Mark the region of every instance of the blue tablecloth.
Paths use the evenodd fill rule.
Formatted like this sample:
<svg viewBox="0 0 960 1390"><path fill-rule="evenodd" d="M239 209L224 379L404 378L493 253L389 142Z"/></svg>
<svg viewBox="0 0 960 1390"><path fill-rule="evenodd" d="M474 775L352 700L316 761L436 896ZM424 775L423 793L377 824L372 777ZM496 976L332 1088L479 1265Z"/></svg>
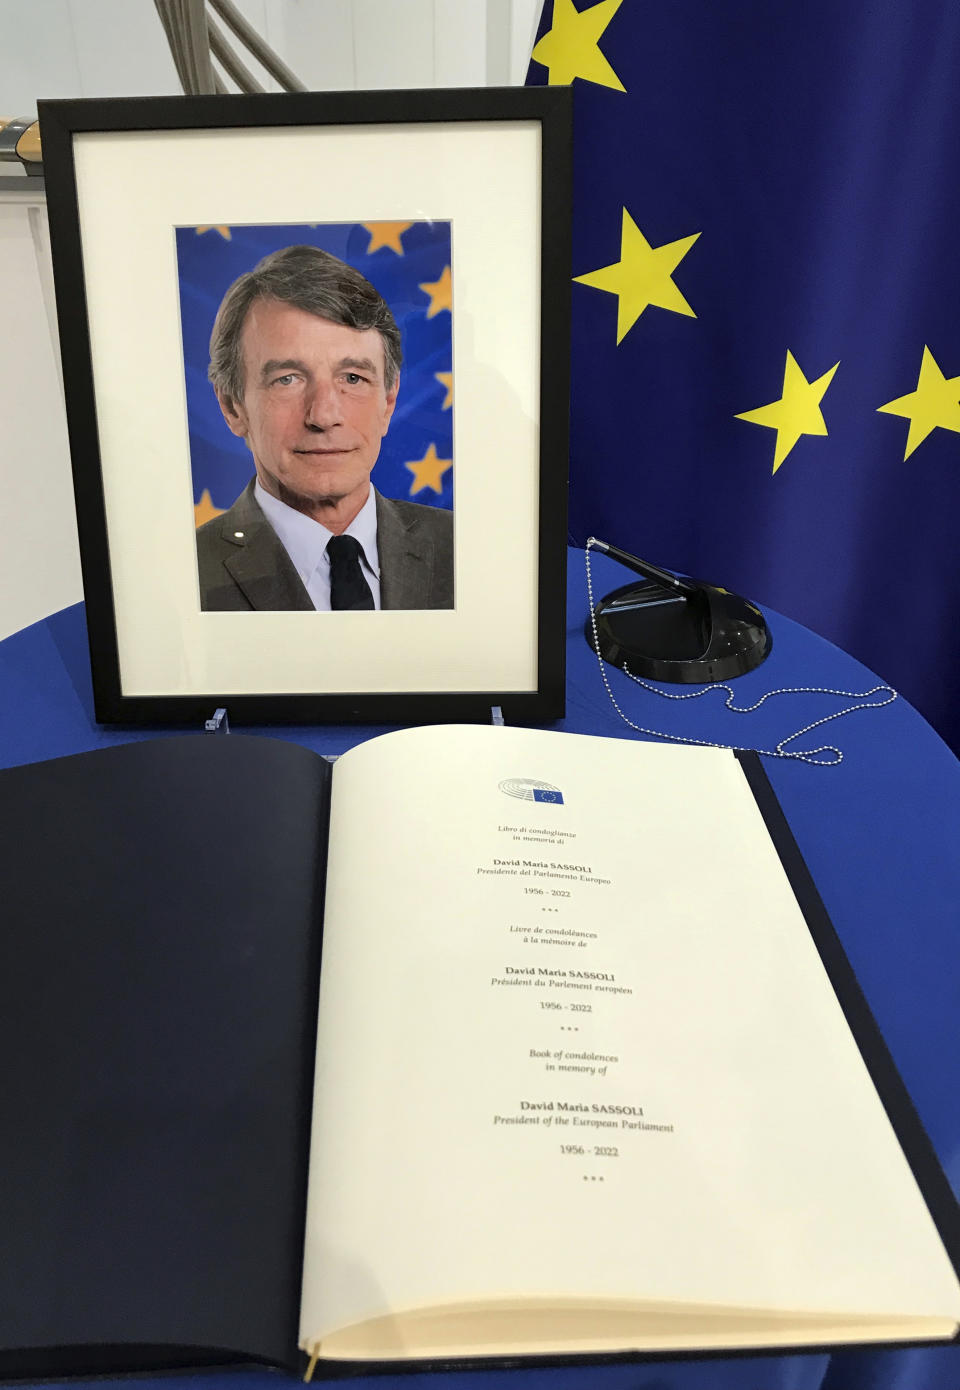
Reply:
<svg viewBox="0 0 960 1390"><path fill-rule="evenodd" d="M871 1007L956 1193L960 1191L960 763L916 711L900 698L886 707L854 713L788 746L795 749L835 743L845 753L841 766L824 768L767 756L764 765ZM960 1351L956 1346L749 1358L713 1358L573 1368L354 1378L352 1385L452 1390L461 1384L471 1390L778 1390L960 1390ZM136 740L183 730L106 730L95 725L82 605L76 605L0 643L0 767ZM696 700L672 701L640 688L618 671L609 671L612 690L628 718L648 729L738 746L772 750L787 734L851 702L813 693L782 695L746 716L728 712L716 688ZM751 704L771 689L799 686L866 692L878 678L838 649L790 620L767 612L775 644L763 666L733 683L737 704ZM619 719L602 684L597 661L582 636L587 604L582 552L570 553L567 716L550 727L620 737L639 737ZM334 754L388 729L360 726L246 728L241 731L289 739ZM266 1390L290 1379L278 1373L251 1370L202 1376L204 1390ZM623 571L600 556L593 560L598 595L624 582ZM197 1377L176 1376L170 1390L196 1390ZM691 688L670 686L669 694L688 693Z"/></svg>

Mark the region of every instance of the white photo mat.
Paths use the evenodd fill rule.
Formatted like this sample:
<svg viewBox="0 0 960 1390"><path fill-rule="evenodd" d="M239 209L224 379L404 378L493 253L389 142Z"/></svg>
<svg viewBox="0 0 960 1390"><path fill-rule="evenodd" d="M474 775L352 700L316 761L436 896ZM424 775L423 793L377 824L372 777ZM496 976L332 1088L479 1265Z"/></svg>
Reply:
<svg viewBox="0 0 960 1390"><path fill-rule="evenodd" d="M541 132L536 120L81 133L73 137L77 193L122 694L126 696L507 690L536 691L538 638ZM453 294L455 609L445 611L204 613L200 610L175 248L176 226L442 220L451 222Z"/></svg>

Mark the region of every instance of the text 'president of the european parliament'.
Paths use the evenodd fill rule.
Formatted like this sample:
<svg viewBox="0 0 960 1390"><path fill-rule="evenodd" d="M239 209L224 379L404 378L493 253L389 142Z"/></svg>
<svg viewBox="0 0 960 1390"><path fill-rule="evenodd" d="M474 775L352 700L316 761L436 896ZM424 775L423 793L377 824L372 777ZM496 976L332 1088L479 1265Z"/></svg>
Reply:
<svg viewBox="0 0 960 1390"><path fill-rule="evenodd" d="M197 529L201 608L206 611L453 608L452 516L449 511L383 498L369 479L396 404L402 356L400 334L391 311L376 289L356 270L318 247L292 246L269 255L230 286L219 308L211 337L209 374L227 425L251 449L256 476L229 510Z"/></svg>

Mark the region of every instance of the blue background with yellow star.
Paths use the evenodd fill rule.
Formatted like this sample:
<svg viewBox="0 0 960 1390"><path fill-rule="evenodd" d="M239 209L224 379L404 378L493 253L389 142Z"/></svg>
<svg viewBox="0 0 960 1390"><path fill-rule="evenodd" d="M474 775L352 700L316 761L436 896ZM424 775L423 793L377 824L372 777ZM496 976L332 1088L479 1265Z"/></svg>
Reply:
<svg viewBox="0 0 960 1390"><path fill-rule="evenodd" d="M287 245L310 244L329 251L364 274L386 299L400 328L404 357L398 403L372 477L384 496L453 508L452 424L451 241L449 222L355 224L214 226L178 228L176 234L187 409L197 525L229 507L253 476L252 458L246 444L228 430L207 377L210 333L219 304L231 283L269 253Z"/></svg>
<svg viewBox="0 0 960 1390"><path fill-rule="evenodd" d="M801 3L616 0L546 0L528 81L574 84L573 342L571 527L576 541L593 532L655 562L735 588L798 619L842 646L888 679L960 749L960 646L953 631L960 606L960 321L956 245L960 214L959 6L952 0L805 0Z"/></svg>

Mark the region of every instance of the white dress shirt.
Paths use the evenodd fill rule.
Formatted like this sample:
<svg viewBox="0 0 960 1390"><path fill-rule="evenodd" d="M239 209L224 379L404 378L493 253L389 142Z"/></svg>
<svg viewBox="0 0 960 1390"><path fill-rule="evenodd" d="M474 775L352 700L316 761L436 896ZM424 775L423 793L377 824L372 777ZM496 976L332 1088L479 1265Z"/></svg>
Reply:
<svg viewBox="0 0 960 1390"><path fill-rule="evenodd" d="M326 548L333 533L321 524L268 494L257 479L254 490L255 498L288 554L316 609L330 612L330 564ZM367 499L360 511L343 533L355 537L361 548L361 569L370 587L376 609L380 608L380 586L375 495L371 485Z"/></svg>

